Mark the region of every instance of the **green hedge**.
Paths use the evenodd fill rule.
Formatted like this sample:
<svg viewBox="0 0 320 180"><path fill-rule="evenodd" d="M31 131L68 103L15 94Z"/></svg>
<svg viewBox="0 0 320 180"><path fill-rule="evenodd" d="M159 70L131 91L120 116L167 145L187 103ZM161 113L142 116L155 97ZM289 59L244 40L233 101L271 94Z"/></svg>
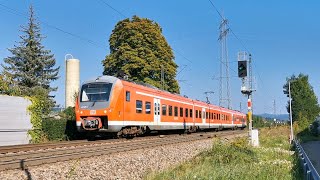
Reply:
<svg viewBox="0 0 320 180"><path fill-rule="evenodd" d="M83 133L81 133L77 132L76 127L76 122L73 120L68 120L62 119L58 120L54 119L47 119L43 120L43 131L49 141L56 141L71 140L82 139L85 137Z"/></svg>

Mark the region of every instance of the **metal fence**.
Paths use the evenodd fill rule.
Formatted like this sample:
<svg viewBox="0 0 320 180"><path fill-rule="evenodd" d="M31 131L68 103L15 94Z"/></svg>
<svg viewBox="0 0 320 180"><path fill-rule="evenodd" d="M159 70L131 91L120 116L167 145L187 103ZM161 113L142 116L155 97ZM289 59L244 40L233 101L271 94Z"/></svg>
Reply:
<svg viewBox="0 0 320 180"><path fill-rule="evenodd" d="M320 180L320 177L317 171L314 167L307 155L298 141L299 140L294 140L296 148L297 149L300 161L303 168L304 175L304 179L311 180Z"/></svg>

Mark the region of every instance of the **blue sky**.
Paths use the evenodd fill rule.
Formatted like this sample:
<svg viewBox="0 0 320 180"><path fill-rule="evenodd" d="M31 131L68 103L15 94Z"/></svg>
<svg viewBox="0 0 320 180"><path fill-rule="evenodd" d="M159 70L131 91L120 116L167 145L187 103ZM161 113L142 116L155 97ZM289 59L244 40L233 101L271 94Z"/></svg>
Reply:
<svg viewBox="0 0 320 180"><path fill-rule="evenodd" d="M60 0L52 1L28 0L23 1L13 0L0 0L0 60L2 64L4 58L11 55L6 48L11 48L19 41L20 26L27 23L28 6L33 3L36 15L41 22L42 33L48 37L42 42L47 49L53 50L57 63L61 67L60 74L61 78L52 84L60 88L55 94L58 103L64 104L64 55L70 53L81 61L81 82L102 74L103 68L101 61L109 52L108 40L112 30L117 22L123 19L121 15L102 2L106 2L128 18L134 15L151 19L159 23L168 42L175 51L175 61L181 67L177 70L185 69L176 77L180 80L181 93L195 99L205 100L204 91L215 91L210 97L211 102L218 105L219 95L219 83L216 79L219 75L219 57L218 28L221 19L208 0L198 1L172 1L166 0L162 1L148 0L127 1L121 0L91 0L84 1L74 0L64 1ZM318 96L320 95L319 81L320 73L319 68L320 26L318 22L320 2L315 0L311 0L307 2L295 0L270 1L241 0L231 0L227 1L215 0L213 2L229 21L230 26L234 32L241 40L252 54L254 63L253 67L257 88L254 98L254 113L273 113L273 100L276 100L276 113L286 113L285 107L287 99L283 94L282 87L287 77L293 74L305 73L309 75L310 82ZM234 109L239 109L240 102L245 105L247 100L240 92L240 81L233 70L237 70L237 52L245 49L234 36L230 33L228 42L230 67L231 85L232 105ZM50 25L57 27L67 32L92 40L94 44L88 42L54 29ZM15 9L14 13L1 5ZM18 12L22 13L26 15L16 15Z"/></svg>

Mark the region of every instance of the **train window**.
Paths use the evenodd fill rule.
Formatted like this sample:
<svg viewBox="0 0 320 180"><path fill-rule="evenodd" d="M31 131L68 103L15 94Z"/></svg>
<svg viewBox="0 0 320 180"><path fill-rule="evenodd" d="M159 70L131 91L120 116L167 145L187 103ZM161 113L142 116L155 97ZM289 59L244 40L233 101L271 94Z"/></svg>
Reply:
<svg viewBox="0 0 320 180"><path fill-rule="evenodd" d="M169 105L169 116L172 116L172 107L173 106Z"/></svg>
<svg viewBox="0 0 320 180"><path fill-rule="evenodd" d="M218 114L218 118L220 121L220 114Z"/></svg>
<svg viewBox="0 0 320 180"><path fill-rule="evenodd" d="M211 119L213 119L213 113L211 113Z"/></svg>
<svg viewBox="0 0 320 180"><path fill-rule="evenodd" d="M180 107L180 117L183 117L183 109L184 108Z"/></svg>
<svg viewBox="0 0 320 180"><path fill-rule="evenodd" d="M136 113L142 113L142 101L140 100L136 100Z"/></svg>
<svg viewBox="0 0 320 180"><path fill-rule="evenodd" d="M166 115L167 113L167 105L163 104L162 107L162 115Z"/></svg>
<svg viewBox="0 0 320 180"><path fill-rule="evenodd" d="M178 107L175 106L174 109L174 116L178 116Z"/></svg>
<svg viewBox="0 0 320 180"><path fill-rule="evenodd" d="M192 109L188 109L190 110L190 117L193 117L193 113Z"/></svg>
<svg viewBox="0 0 320 180"><path fill-rule="evenodd" d="M206 112L206 119L208 119L208 112Z"/></svg>
<svg viewBox="0 0 320 180"><path fill-rule="evenodd" d="M199 118L202 118L202 111L199 111Z"/></svg>
<svg viewBox="0 0 320 180"><path fill-rule="evenodd" d="M145 113L147 114L151 114L151 103L150 102L146 102L145 105L145 110L146 108Z"/></svg>
<svg viewBox="0 0 320 180"><path fill-rule="evenodd" d="M130 91L126 91L126 101L129 102L130 102Z"/></svg>
<svg viewBox="0 0 320 180"><path fill-rule="evenodd" d="M188 117L188 108L186 108L185 111L185 117Z"/></svg>
<svg viewBox="0 0 320 180"><path fill-rule="evenodd" d="M196 110L196 118L198 118L198 110Z"/></svg>

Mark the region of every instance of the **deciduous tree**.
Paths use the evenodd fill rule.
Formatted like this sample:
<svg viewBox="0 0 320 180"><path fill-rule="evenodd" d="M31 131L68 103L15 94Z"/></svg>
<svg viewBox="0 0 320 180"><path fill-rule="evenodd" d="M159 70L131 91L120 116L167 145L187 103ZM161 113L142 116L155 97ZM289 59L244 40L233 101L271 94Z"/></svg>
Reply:
<svg viewBox="0 0 320 180"><path fill-rule="evenodd" d="M104 75L110 75L118 77L124 74L128 76L130 80L147 83L159 88L161 88L161 70L163 67L164 75L164 89L172 92L179 93L179 86L176 79L177 65L174 61L173 51L162 34L162 30L159 24L151 20L144 18L140 18L134 15L132 19L125 19L117 23L109 39L110 47L110 53L102 62L104 66Z"/></svg>
<svg viewBox="0 0 320 180"><path fill-rule="evenodd" d="M312 86L310 85L308 76L303 74L299 74L299 76L292 75L289 79L288 77L286 83L283 87L284 91L283 91L289 98L289 80L290 82L292 102L292 113L293 121L306 121L306 120L310 123L302 122L297 122L301 125L306 126L312 123L320 113L320 108L318 102L317 96L315 94ZM290 111L289 100L288 102L287 108L288 114ZM308 128L306 127L299 127L302 128Z"/></svg>

